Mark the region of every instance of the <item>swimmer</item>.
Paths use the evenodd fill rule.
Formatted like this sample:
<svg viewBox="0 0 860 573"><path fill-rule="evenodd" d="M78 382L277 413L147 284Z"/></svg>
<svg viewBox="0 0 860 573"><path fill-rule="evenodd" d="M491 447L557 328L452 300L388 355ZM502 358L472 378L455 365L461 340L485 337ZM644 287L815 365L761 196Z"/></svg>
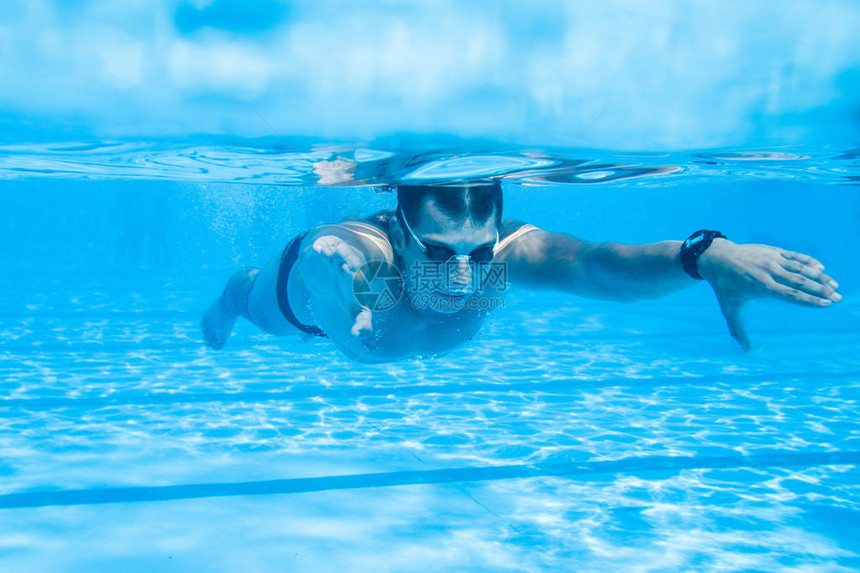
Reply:
<svg viewBox="0 0 860 573"><path fill-rule="evenodd" d="M626 302L660 297L705 280L712 287L731 334L747 352L751 344L742 324L741 309L748 300L769 297L820 309L841 300L837 283L824 273L823 265L807 255L761 244L736 244L716 231L698 231L685 241L665 241L639 245L589 242L564 233L551 232L518 220L502 220L502 188L497 181L448 186L398 186L396 208L378 212L364 219L351 218L307 230L291 240L281 255L260 268L244 268L236 272L200 322L207 347L223 348L238 316L243 316L265 332L280 336L294 333L328 338L351 360L375 363L395 361L410 357L442 354L469 341L481 329L487 315L511 284L533 289L554 290L587 297Z"/></svg>

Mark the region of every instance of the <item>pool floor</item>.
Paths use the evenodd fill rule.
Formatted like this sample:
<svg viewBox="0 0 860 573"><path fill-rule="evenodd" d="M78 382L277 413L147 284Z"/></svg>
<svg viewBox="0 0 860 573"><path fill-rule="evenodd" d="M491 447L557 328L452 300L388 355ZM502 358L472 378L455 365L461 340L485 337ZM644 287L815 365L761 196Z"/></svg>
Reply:
<svg viewBox="0 0 860 573"><path fill-rule="evenodd" d="M269 337L241 321L221 353L203 349L196 321L219 286L216 277L195 282L143 280L57 279L38 289L0 283L0 389L0 568L4 571L596 571L853 571L860 567L860 356L857 352L859 308L849 298L825 312L767 303L752 304L745 313L756 350L745 356L730 338L710 294L701 290L665 300L624 306L555 295L514 292L472 344L443 357L381 365L350 364L327 341Z"/></svg>

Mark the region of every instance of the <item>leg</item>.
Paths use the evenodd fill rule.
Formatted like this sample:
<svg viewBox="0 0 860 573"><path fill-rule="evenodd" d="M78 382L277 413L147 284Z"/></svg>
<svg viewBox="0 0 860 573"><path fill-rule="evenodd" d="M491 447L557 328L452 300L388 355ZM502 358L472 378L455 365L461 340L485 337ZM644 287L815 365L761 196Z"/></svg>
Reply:
<svg viewBox="0 0 860 573"><path fill-rule="evenodd" d="M248 294L245 317L260 329L267 333L279 336L301 333L298 329L288 322L281 311L279 303L279 294L283 297L286 293L278 293L278 278L281 268L281 256L271 260L261 268Z"/></svg>
<svg viewBox="0 0 860 573"><path fill-rule="evenodd" d="M230 334L238 316L242 315L250 319L248 312L248 296L261 270L251 267L245 267L232 275L220 297L215 300L204 315L201 324L206 345L211 348L216 349L222 348Z"/></svg>

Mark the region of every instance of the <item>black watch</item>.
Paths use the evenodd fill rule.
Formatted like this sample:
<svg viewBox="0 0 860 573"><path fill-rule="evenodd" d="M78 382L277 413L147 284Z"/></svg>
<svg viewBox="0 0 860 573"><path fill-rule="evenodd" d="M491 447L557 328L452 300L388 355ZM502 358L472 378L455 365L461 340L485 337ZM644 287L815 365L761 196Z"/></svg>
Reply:
<svg viewBox="0 0 860 573"><path fill-rule="evenodd" d="M720 232L712 230L698 230L685 240L680 249L680 258L682 266L689 276L698 280L704 280L697 270L697 260L707 249L716 238L728 238Z"/></svg>

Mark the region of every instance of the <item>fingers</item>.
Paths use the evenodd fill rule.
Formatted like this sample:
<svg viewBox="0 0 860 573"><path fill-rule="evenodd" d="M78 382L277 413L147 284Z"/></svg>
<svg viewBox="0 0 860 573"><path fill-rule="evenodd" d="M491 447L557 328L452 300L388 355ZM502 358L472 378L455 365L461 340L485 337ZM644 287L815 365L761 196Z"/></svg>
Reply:
<svg viewBox="0 0 860 573"><path fill-rule="evenodd" d="M335 247L340 241L337 237L331 236L323 236L316 239L313 244L313 248L316 252L331 256Z"/></svg>
<svg viewBox="0 0 860 573"><path fill-rule="evenodd" d="M824 265L815 259L807 255L791 251L780 251L781 255L786 259L795 261L816 268L820 271L824 270Z"/></svg>
<svg viewBox="0 0 860 573"><path fill-rule="evenodd" d="M345 272L354 273L361 267L361 259L357 254L355 248L335 236L324 236L317 239L314 243L313 247L316 252L323 254L338 264Z"/></svg>
<svg viewBox="0 0 860 573"><path fill-rule="evenodd" d="M748 336L743 326L741 318L741 304L724 297L718 297L718 301L723 315L725 319L731 335L742 347L748 353L752 347Z"/></svg>
<svg viewBox="0 0 860 573"><path fill-rule="evenodd" d="M372 333L372 314L370 310L364 307L359 313L351 330L351 334L354 336L359 336L364 333Z"/></svg>
<svg viewBox="0 0 860 573"><path fill-rule="evenodd" d="M834 299L823 297L800 290L789 285L774 281L769 287L771 292L778 297L793 303L816 307L824 307L829 306ZM835 296L841 301L841 295L835 294Z"/></svg>
<svg viewBox="0 0 860 573"><path fill-rule="evenodd" d="M313 247L315 251L323 254L329 257L344 253L345 248L346 246L340 238L333 236L324 236L317 239L314 243Z"/></svg>
<svg viewBox="0 0 860 573"><path fill-rule="evenodd" d="M839 302L843 297L834 290L838 287L838 283L815 267L784 258L779 265L784 272L774 273L772 277L774 281L801 294L812 295L820 300L825 300L829 302ZM783 288L776 291L781 295L786 292ZM807 301L802 296L801 302Z"/></svg>
<svg viewBox="0 0 860 573"><path fill-rule="evenodd" d="M782 258L779 262L780 266L787 271L800 274L808 278L829 286L833 289L838 288L838 283L822 271L820 267L815 266L803 263L787 258Z"/></svg>
<svg viewBox="0 0 860 573"><path fill-rule="evenodd" d="M346 271L350 273L355 273L361 267L361 260L356 253L356 251L352 246L342 243L336 248L335 255L341 262L341 267Z"/></svg>

